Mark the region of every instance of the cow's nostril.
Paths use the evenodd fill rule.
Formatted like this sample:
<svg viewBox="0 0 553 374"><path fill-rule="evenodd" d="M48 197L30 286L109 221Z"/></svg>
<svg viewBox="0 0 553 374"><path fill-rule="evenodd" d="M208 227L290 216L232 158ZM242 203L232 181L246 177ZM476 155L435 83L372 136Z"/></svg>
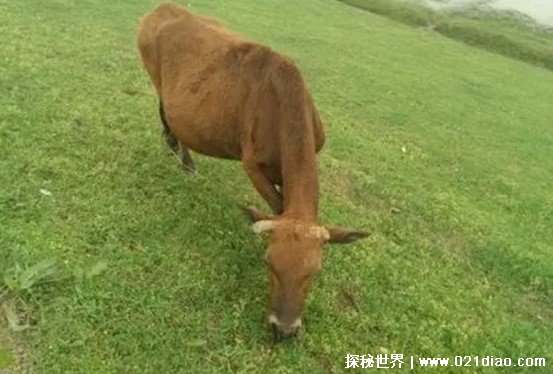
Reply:
<svg viewBox="0 0 553 374"><path fill-rule="evenodd" d="M301 319L297 318L293 323L281 323L274 313L268 316L268 323L273 333L276 342L279 342L285 339L297 336L299 330L301 325Z"/></svg>

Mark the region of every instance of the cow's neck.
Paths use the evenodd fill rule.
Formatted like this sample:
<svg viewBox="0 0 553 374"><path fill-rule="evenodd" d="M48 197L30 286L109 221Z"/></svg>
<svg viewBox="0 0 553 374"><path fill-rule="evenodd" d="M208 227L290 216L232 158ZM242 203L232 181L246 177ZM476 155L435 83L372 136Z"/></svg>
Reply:
<svg viewBox="0 0 553 374"><path fill-rule="evenodd" d="M282 188L283 202L283 216L288 218L304 220L310 222L317 222L318 210L318 177L314 137L312 129L307 126L300 131L295 129L294 133L287 136L281 144L282 157L281 162L283 182Z"/></svg>

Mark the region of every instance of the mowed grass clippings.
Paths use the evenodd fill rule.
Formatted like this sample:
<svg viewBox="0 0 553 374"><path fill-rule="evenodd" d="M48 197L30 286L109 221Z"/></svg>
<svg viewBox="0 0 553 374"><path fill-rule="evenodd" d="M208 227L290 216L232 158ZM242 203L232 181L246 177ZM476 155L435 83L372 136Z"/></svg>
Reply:
<svg viewBox="0 0 553 374"><path fill-rule="evenodd" d="M22 296L35 313L33 326L15 335L25 347L30 366L41 373L306 372L337 372L343 369L346 354L397 353L436 356L552 357L553 347L553 128L553 76L550 71L481 50L332 1L188 1L192 10L217 17L231 28L293 57L304 73L327 127L327 143L319 158L321 181L321 217L325 223L368 230L372 236L354 245L328 247L324 267L306 308L305 328L300 339L275 346L265 325L267 284L263 262L264 242L254 236L235 205L249 203L267 210L237 163L195 156L200 176L187 178L175 158L166 154L157 115L157 100L136 52L135 37L139 17L153 8L155 1L27 1L0 1L0 272L54 259L68 276L64 281L38 286L31 296ZM101 263L107 268L88 280L74 275Z"/></svg>

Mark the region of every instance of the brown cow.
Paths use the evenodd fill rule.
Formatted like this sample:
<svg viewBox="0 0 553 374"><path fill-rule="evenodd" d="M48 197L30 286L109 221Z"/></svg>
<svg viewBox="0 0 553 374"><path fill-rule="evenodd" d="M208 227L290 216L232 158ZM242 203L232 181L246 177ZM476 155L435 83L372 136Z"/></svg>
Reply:
<svg viewBox="0 0 553 374"><path fill-rule="evenodd" d="M266 215L251 208L244 209L254 223L253 228L257 233L270 232L268 249L266 257L270 289L269 322L278 337L293 336L301 324L301 314L312 278L321 267L323 243L350 243L366 235L360 232L326 228L318 224L318 182L316 154L324 143L324 130L315 106L299 71L292 61L266 47L237 36L212 19L192 14L180 6L166 2L142 19L138 36L138 43L142 59L160 99L160 113L169 145L175 150L179 145L185 169L195 169L188 148L208 156L240 160L251 182L273 210L275 216Z"/></svg>

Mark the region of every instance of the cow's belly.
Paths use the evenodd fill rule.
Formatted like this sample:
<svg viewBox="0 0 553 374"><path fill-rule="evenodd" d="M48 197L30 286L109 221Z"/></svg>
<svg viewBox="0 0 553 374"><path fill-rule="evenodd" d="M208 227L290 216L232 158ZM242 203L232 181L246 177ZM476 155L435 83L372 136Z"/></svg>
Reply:
<svg viewBox="0 0 553 374"><path fill-rule="evenodd" d="M213 157L229 159L241 159L241 150L239 138L234 134L230 134L227 128L220 124L204 122L199 123L191 121L174 121L174 125L170 125L171 130L182 145L196 152Z"/></svg>
<svg viewBox="0 0 553 374"><path fill-rule="evenodd" d="M225 109L225 104L214 102L207 105L201 105L192 101L188 102L175 102L169 99L167 104L164 103L165 111L168 124L172 132L182 145L194 151L208 156L229 159L240 159L241 155L240 129L235 116L229 115Z"/></svg>
<svg viewBox="0 0 553 374"><path fill-rule="evenodd" d="M183 145L197 152L210 156L231 159L239 159L241 155L241 136L243 124L242 109L244 105L240 87L242 87L244 82L223 68L214 68L204 67L200 69L190 68L193 64L189 61L190 65L187 70L183 67L179 69L178 80L166 79L167 84L162 87L162 99L169 127Z"/></svg>

